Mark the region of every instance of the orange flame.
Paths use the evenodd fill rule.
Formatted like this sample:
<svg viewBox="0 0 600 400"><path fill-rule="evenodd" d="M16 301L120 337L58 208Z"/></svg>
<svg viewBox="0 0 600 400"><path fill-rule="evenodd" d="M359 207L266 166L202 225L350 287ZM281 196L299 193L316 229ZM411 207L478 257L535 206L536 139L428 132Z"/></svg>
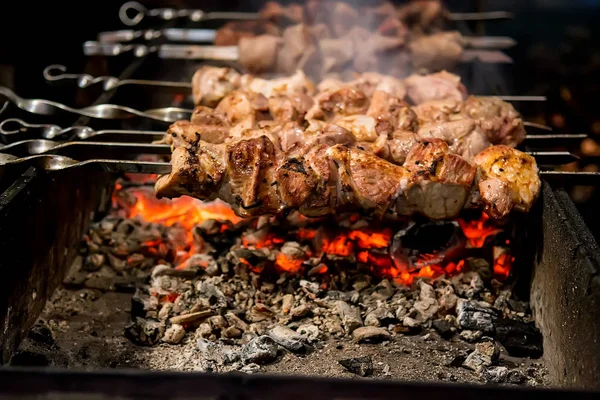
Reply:
<svg viewBox="0 0 600 400"><path fill-rule="evenodd" d="M466 221L460 218L458 222L464 234L474 248L482 248L486 240L489 236L496 234L500 231L497 226L494 225L487 214L482 213L481 218L476 220Z"/></svg>

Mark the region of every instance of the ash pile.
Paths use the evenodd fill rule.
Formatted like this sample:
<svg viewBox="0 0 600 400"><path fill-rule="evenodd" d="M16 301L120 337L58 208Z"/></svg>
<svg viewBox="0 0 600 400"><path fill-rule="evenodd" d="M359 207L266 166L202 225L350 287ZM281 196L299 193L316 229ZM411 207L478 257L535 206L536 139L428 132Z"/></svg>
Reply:
<svg viewBox="0 0 600 400"><path fill-rule="evenodd" d="M278 219L241 220L228 213L225 204L204 209L200 220L172 202L168 211L145 203L141 209L153 210L154 223L131 211L142 202L159 201L139 188L116 191L114 212L93 225L84 239L81 252L83 261L70 275L70 284L99 288L104 291L128 291L132 292L130 320L122 333L137 346L170 348L171 353L190 345L202 359L201 370L223 372L237 370L250 373L268 371L285 357L307 358L329 346L339 350L336 362L341 369L360 376L390 376L390 365L376 365L371 355L345 357L343 349L374 346L382 352L410 352L404 347L394 347L402 337L459 349L449 353L445 367L471 373L475 379L484 382L542 385L542 336L535 326L527 303L513 299L505 265L497 263L511 249L489 245L498 242L509 243L497 229L481 230L476 247L469 243L450 259L442 252L413 260L413 270L400 270L389 252L393 232L406 231L406 221L379 229L358 218L314 220L296 215ZM481 240L481 235L490 235L496 232L494 240ZM451 235L452 250L456 250L456 237ZM468 225L463 227L461 233L468 234Z"/></svg>

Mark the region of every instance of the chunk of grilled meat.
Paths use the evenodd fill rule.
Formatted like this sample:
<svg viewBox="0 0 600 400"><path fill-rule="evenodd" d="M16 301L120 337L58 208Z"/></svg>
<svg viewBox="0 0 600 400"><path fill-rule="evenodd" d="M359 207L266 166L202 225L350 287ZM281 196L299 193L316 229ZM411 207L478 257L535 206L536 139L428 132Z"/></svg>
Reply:
<svg viewBox="0 0 600 400"><path fill-rule="evenodd" d="M283 150L266 135L254 137L223 144L210 144L197 139L190 146L175 148L172 159L173 172L158 179L155 188L158 197L174 197L189 195L205 200L219 198L231 204L237 215L247 217L274 214L293 209L306 216L314 217L343 212L360 212L374 218L382 218L389 214L398 215L422 214L431 219L455 218L466 205L473 206L468 200L478 170L476 165L455 154L451 154L446 143L438 138L415 144L410 151L403 166L394 165L366 151L344 145L314 144L292 154ZM509 214L511 207L504 203L510 199L515 209L528 210L539 192L539 180L535 161L516 150L503 146L488 148L477 157L479 168L478 182L483 206L495 219ZM500 168L509 168L509 174L504 176Z"/></svg>
<svg viewBox="0 0 600 400"><path fill-rule="evenodd" d="M442 32L431 35L423 36L411 41L408 45L410 52L412 65L417 69L423 68L429 71L435 71L451 69L455 67L463 53L464 47L464 40L461 33L454 31Z"/></svg>
<svg viewBox="0 0 600 400"><path fill-rule="evenodd" d="M488 147L475 157L474 161L478 166L478 173L476 181L481 198L481 202L484 206L486 213L495 218L500 218L508 214L513 208L519 211L528 212L534 203L540 192L541 184L535 159L529 155L513 148L503 145Z"/></svg>
<svg viewBox="0 0 600 400"><path fill-rule="evenodd" d="M447 11L439 0L413 0L397 8L397 16L411 31L422 34L436 32L442 30L447 20Z"/></svg>
<svg viewBox="0 0 600 400"><path fill-rule="evenodd" d="M425 75L414 74L405 79L404 83L406 87L408 99L415 105L421 104L428 101L435 100L443 100L452 99L460 101L465 100L467 96L467 92L459 77L446 71Z"/></svg>
<svg viewBox="0 0 600 400"><path fill-rule="evenodd" d="M213 107L226 95L232 91L238 89L241 83L241 77L238 72L231 68L223 68L208 66L203 66L195 72L192 78L193 95L195 104Z"/></svg>

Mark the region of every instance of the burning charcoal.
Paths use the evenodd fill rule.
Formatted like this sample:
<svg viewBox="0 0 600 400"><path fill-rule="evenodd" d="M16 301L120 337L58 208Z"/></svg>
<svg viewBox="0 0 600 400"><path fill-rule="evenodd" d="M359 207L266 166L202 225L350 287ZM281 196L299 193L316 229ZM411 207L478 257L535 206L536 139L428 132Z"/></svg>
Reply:
<svg viewBox="0 0 600 400"><path fill-rule="evenodd" d="M479 340L483 336L483 332L482 331L474 330L462 330L459 335L461 339L467 342L472 343L473 343Z"/></svg>
<svg viewBox="0 0 600 400"><path fill-rule="evenodd" d="M311 313L311 307L307 304L305 303L291 309L290 312L290 316L295 319L300 319L305 317Z"/></svg>
<svg viewBox="0 0 600 400"><path fill-rule="evenodd" d="M194 322L203 319L205 319L213 315L213 312L210 310L203 310L205 311L200 311L192 313L184 314L172 317L168 320L173 324L182 324Z"/></svg>
<svg viewBox="0 0 600 400"><path fill-rule="evenodd" d="M218 275L220 271L218 266L215 260L212 256L205 254L194 254L180 265L177 270L187 270L194 273L195 276L195 271L205 271L207 275L212 276Z"/></svg>
<svg viewBox="0 0 600 400"><path fill-rule="evenodd" d="M306 324L298 327L296 331L299 334L308 342L310 343L315 342L318 340L320 332L317 326L310 324Z"/></svg>
<svg viewBox="0 0 600 400"><path fill-rule="evenodd" d="M388 279L384 279L376 285L372 294L374 298L379 300L386 301L390 299L394 294L394 288Z"/></svg>
<svg viewBox="0 0 600 400"><path fill-rule="evenodd" d="M209 338L212 334L212 327L207 323L201 323L198 327L195 332L195 334L197 338Z"/></svg>
<svg viewBox="0 0 600 400"><path fill-rule="evenodd" d="M465 299L459 299L457 303L457 322L461 328L466 329L481 330L488 333L494 331L494 323L499 317L498 312L492 308L485 302L464 300Z"/></svg>
<svg viewBox="0 0 600 400"><path fill-rule="evenodd" d="M360 311L357 307L350 306L346 302L342 301L337 301L336 304L337 312L341 319L343 325L347 334L350 334L356 329L363 326L363 323L361 318Z"/></svg>
<svg viewBox="0 0 600 400"><path fill-rule="evenodd" d="M157 317L158 300L155 296L151 296L140 289L137 289L131 299L131 315L134 317L140 317L144 318L149 317Z"/></svg>
<svg viewBox="0 0 600 400"><path fill-rule="evenodd" d="M100 253L94 253L96 254L91 254L86 257L84 264L83 264L85 269L89 271L95 271L99 269L104 264L105 260L105 255Z"/></svg>
<svg viewBox="0 0 600 400"><path fill-rule="evenodd" d="M295 352L303 352L306 348L304 338L303 336L289 328L282 325L277 325L270 330L268 336L273 339L276 343L290 351Z"/></svg>
<svg viewBox="0 0 600 400"><path fill-rule="evenodd" d="M366 356L364 357L355 357L346 359L338 360L339 364L343 366L346 370L350 372L360 376L365 377L369 376L373 374L373 365L372 360L370 356Z"/></svg>
<svg viewBox="0 0 600 400"><path fill-rule="evenodd" d="M503 366L493 366L484 369L482 373L483 378L489 383L505 383L507 380L509 372L508 368Z"/></svg>
<svg viewBox="0 0 600 400"><path fill-rule="evenodd" d="M243 332L248 331L249 328L247 324L234 314L230 312L229 312L225 314L225 318L230 326L232 327L236 327L237 328Z"/></svg>
<svg viewBox="0 0 600 400"><path fill-rule="evenodd" d="M207 237L219 234L221 232L222 222L213 219L204 220L201 224L196 226L195 229L200 231L204 233Z"/></svg>
<svg viewBox="0 0 600 400"><path fill-rule="evenodd" d="M375 343L391 339L391 335L390 332L383 328L368 326L358 328L352 333L354 340L358 343L368 342L369 343Z"/></svg>
<svg viewBox="0 0 600 400"><path fill-rule="evenodd" d="M244 364L249 364L253 363L262 365L267 364L275 360L277 356L277 351L278 351L276 342L270 336L259 336L242 347L241 352L241 359Z"/></svg>
<svg viewBox="0 0 600 400"><path fill-rule="evenodd" d="M275 314L273 310L261 303L259 303L252 307L246 315L246 319L250 322L254 322L253 323L265 321L272 318Z"/></svg>
<svg viewBox="0 0 600 400"><path fill-rule="evenodd" d="M281 311L284 315L289 313L291 310L294 304L295 300L293 295L291 294L287 294L283 296L282 303Z"/></svg>
<svg viewBox="0 0 600 400"><path fill-rule="evenodd" d="M165 326L163 322L151 319L147 319L136 317L134 321L125 327L125 336L133 342L139 345L153 345L157 344L164 334Z"/></svg>
<svg viewBox="0 0 600 400"><path fill-rule="evenodd" d="M509 319L500 319L495 325L496 333L495 337L506 349L511 356L537 358L541 357L543 353L543 338L541 333L535 326L533 322L526 323Z"/></svg>
<svg viewBox="0 0 600 400"><path fill-rule="evenodd" d="M441 337L445 339L451 339L455 335L456 331L455 326L450 322L444 319L433 320L432 327L438 332Z"/></svg>
<svg viewBox="0 0 600 400"><path fill-rule="evenodd" d="M499 350L495 343L491 341L479 343L475 344L475 349L466 359L463 364L464 367L478 372L482 370L483 368L488 367L494 364L498 361L499 355Z"/></svg>
<svg viewBox="0 0 600 400"><path fill-rule="evenodd" d="M128 256L126 260L127 264L126 269L129 269L138 268L143 264L146 259L143 254L139 253L134 253L129 256Z"/></svg>
<svg viewBox="0 0 600 400"><path fill-rule="evenodd" d="M185 330L182 325L177 324L173 324L166 330L162 339L165 343L172 344L178 344L182 340L185 335Z"/></svg>

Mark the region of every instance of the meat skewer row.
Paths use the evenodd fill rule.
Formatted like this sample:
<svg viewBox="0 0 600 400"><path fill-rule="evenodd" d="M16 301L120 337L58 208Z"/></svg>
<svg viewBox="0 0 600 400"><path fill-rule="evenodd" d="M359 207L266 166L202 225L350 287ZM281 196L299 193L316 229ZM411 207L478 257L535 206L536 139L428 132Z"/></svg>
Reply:
<svg viewBox="0 0 600 400"><path fill-rule="evenodd" d="M538 195L541 185L535 160L529 155L507 146L492 146L479 153L472 162L450 152L446 143L439 139L426 140L413 145L403 166L395 165L359 148L338 144L334 145L320 144L310 146L301 154L290 157L266 136L262 136L215 145L199 139L187 146L177 147L172 154L172 172L158 179L155 186L156 196L172 198L186 195L205 200L220 199L230 204L238 216L249 217L281 213L290 210L297 210L305 216L314 217L343 212L358 212L374 218L406 216L420 214L432 219L454 218L465 208L480 207L493 218L499 219L506 216L513 210L528 212Z"/></svg>

